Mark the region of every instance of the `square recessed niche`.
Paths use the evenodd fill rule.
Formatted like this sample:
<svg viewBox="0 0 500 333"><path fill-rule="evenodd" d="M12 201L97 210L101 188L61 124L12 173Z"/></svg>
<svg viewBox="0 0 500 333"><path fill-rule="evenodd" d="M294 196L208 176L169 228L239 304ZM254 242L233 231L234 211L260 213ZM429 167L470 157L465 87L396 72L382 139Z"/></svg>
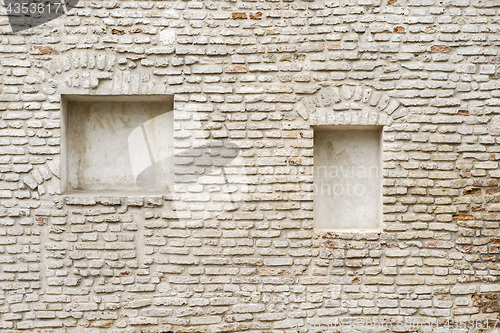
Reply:
<svg viewBox="0 0 500 333"><path fill-rule="evenodd" d="M63 162L62 167L64 192L168 192L173 185L174 152L173 98L169 96L63 96Z"/></svg>
<svg viewBox="0 0 500 333"><path fill-rule="evenodd" d="M316 229L344 231L356 230L365 231L380 230L382 218L381 144L382 131L380 127L328 127L314 128L314 216Z"/></svg>

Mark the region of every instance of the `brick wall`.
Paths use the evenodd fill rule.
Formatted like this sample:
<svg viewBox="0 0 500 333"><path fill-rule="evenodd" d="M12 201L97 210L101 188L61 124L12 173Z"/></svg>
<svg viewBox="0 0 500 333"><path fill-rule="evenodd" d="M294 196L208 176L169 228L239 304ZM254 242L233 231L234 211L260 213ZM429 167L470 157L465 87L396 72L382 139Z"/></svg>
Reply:
<svg viewBox="0 0 500 333"><path fill-rule="evenodd" d="M395 326L385 331L412 332L426 330L397 325L409 320L457 325L457 332L498 332L476 324L499 320L500 232L500 168L500 1L474 0L198 1L80 1L69 13L32 29L13 34L2 6L0 20L0 324L1 332L316 332L342 320L366 318ZM61 95L174 95L176 162L176 190L168 194L61 194L61 143L65 134L61 130ZM323 232L313 229L313 126L320 125L383 125L383 230L379 232ZM229 156L234 161L226 169L230 182L223 181L220 162L209 156L214 147L217 156ZM230 156L231 144L239 148L237 159ZM459 326L469 320L474 326Z"/></svg>

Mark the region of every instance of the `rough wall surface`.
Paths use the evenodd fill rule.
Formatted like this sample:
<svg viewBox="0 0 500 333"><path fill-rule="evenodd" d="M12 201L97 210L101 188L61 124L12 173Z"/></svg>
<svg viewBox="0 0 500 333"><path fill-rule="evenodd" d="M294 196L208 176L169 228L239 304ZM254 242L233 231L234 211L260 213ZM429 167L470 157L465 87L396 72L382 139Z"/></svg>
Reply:
<svg viewBox="0 0 500 333"><path fill-rule="evenodd" d="M0 332L315 332L347 318L367 318L395 325L379 331L422 332L432 328L396 326L409 319L453 325L453 332L496 332L491 324L500 318L500 263L500 166L500 1L474 0L198 1L81 1L66 15L32 29L12 34L7 15L0 16ZM61 94L100 95L174 95L176 162L176 187L169 195L85 194L61 194ZM383 230L379 232L317 232L313 219L313 126L320 125L383 125ZM368 332L367 328L343 327L330 330Z"/></svg>

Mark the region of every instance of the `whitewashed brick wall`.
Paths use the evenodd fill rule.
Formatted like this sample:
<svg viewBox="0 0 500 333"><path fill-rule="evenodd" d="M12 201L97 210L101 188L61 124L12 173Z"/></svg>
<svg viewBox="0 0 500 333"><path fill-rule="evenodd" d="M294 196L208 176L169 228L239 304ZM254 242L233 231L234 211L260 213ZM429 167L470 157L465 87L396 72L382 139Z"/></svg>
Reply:
<svg viewBox="0 0 500 333"><path fill-rule="evenodd" d="M0 332L159 332L317 332L342 319L365 318L397 324L406 320L494 322L500 318L500 168L500 1L494 0L366 0L82 1L66 15L38 27L13 34L5 13L0 18ZM61 94L106 95L174 95L178 185L170 195L70 195L61 192ZM315 232L313 217L313 125L383 125L383 232ZM228 186L218 176L193 185L191 175L210 166L203 158L207 142L236 144L241 149ZM500 322L496 329L474 330L463 328L453 332L499 332ZM227 199L233 191L240 192L238 200ZM388 331L411 332L395 326Z"/></svg>

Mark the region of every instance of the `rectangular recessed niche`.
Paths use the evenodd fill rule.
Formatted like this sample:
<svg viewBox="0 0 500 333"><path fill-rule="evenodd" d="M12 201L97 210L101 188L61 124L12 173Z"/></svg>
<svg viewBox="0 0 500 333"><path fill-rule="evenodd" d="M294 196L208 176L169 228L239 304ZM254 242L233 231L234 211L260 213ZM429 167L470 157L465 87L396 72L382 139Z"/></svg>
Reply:
<svg viewBox="0 0 500 333"><path fill-rule="evenodd" d="M167 192L173 185L174 153L173 100L171 96L67 96L63 97L63 186L65 192L152 192Z"/></svg>
<svg viewBox="0 0 500 333"><path fill-rule="evenodd" d="M364 127L316 127L314 131L314 216L316 228L344 231L355 230L380 230L382 217L381 208L382 191L381 172L381 128L368 126Z"/></svg>

